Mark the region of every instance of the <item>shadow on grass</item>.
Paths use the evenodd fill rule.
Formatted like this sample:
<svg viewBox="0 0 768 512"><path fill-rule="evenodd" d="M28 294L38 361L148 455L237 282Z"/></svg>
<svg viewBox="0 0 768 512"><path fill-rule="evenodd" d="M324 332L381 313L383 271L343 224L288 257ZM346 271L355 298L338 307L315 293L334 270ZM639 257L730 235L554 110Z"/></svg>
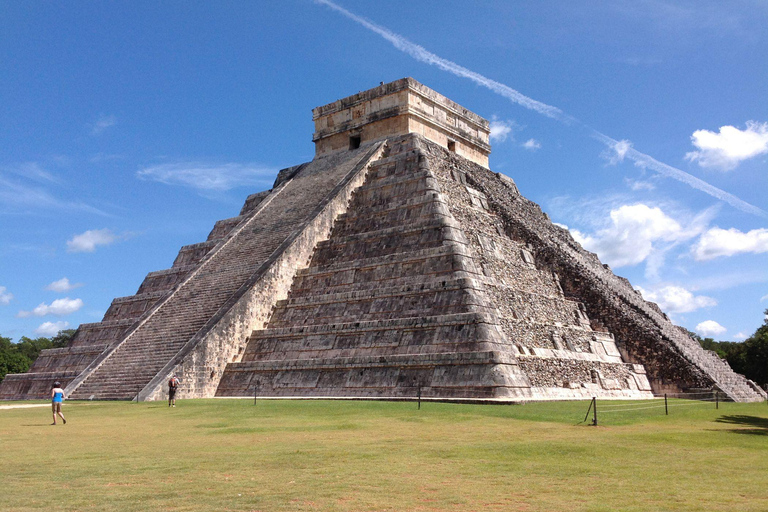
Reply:
<svg viewBox="0 0 768 512"><path fill-rule="evenodd" d="M753 427L751 428L742 428L730 429L729 431L734 433L743 434L768 436L768 418L745 415L725 415L718 418L715 422L748 427Z"/></svg>

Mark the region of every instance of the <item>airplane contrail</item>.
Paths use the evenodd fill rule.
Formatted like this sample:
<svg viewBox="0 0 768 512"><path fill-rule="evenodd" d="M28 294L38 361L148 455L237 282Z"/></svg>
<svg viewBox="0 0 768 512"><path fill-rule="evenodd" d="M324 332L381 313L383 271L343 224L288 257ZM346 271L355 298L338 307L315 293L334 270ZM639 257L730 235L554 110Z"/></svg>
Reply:
<svg viewBox="0 0 768 512"><path fill-rule="evenodd" d="M468 79L523 107L568 125L575 124L590 131L594 138L612 150L616 149L618 141L587 126L558 108L533 99L506 85L438 56L406 38L351 12L329 0L313 0L318 4L323 5L339 13L380 36L389 42L397 49L424 63L435 66L456 76ZM666 177L674 179L701 191L742 211L759 216L768 217L768 212L761 209L684 171L661 162L648 155L629 147L623 155L639 166L652 170Z"/></svg>
<svg viewBox="0 0 768 512"><path fill-rule="evenodd" d="M768 217L768 213L761 209L692 175L672 166L659 161L648 155L638 151L629 146L623 156L633 161L638 167L650 169L664 176L677 180L720 200L742 211L759 216ZM593 137L610 148L615 149L619 141L597 131L593 131Z"/></svg>
<svg viewBox="0 0 768 512"><path fill-rule="evenodd" d="M355 14L328 0L315 0L316 3L324 5L338 12L368 29L376 33L391 43L399 50L422 62L436 66L457 76L469 79L524 107L535 111L543 115L565 122L575 121L575 119L565 114L558 108L538 101L524 95L517 90L472 71L446 59L440 57L422 47L387 29L371 22Z"/></svg>

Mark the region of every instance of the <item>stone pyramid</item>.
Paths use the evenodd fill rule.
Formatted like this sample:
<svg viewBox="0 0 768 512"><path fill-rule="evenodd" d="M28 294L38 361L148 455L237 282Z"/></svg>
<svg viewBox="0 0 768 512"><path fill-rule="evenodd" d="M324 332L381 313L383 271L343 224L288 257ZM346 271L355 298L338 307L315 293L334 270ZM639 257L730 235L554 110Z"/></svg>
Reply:
<svg viewBox="0 0 768 512"><path fill-rule="evenodd" d="M310 162L280 171L272 189L249 197L239 216L216 223L206 242L183 247L171 269L148 274L135 296L115 299L101 323L81 325L69 347L44 351L28 374L8 375L0 386L0 399L45 397L53 380L63 381L71 398L156 400L166 396L166 382L172 373L181 376L181 397L240 396L412 398L513 401L588 398L650 398L656 393L715 388L737 401L765 400L765 393L671 323L665 314L573 240L567 231L552 224L538 206L521 196L512 179L488 170L489 122L408 77L314 109L316 157Z"/></svg>

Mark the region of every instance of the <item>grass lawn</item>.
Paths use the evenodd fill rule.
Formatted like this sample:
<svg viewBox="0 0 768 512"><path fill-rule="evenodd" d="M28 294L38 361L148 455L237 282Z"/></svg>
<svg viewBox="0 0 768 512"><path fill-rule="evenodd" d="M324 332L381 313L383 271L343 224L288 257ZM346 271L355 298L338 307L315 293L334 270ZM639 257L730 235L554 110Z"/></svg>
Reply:
<svg viewBox="0 0 768 512"><path fill-rule="evenodd" d="M589 402L534 403L514 406L423 403L420 411L413 402L302 401L185 400L170 410L164 402L68 402L63 406L68 425L51 426L50 407L0 410L0 511L145 511L235 511L327 510L340 511L406 510L591 511L768 511L768 405L723 403L717 411L713 404L673 402L667 417L662 408L623 411L615 402L600 401L600 427L581 425Z"/></svg>

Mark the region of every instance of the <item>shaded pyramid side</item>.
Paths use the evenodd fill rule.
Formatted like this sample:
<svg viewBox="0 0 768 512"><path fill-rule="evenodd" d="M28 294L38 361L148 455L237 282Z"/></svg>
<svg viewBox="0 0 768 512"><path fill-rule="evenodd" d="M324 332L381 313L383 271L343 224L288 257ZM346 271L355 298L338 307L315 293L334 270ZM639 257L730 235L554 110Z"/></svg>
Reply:
<svg viewBox="0 0 768 512"><path fill-rule="evenodd" d="M531 398L538 400L590 398L594 396L606 398L652 398L651 388L643 366L626 361L617 349L613 332L593 330L585 305L577 298L565 296L558 273L536 261L535 248L525 241L510 235L504 220L492 207L493 201L469 180L468 170L478 166L430 141L424 144L425 157L438 182L453 216L462 227L487 297L493 309L507 348L515 357L521 370L531 383ZM506 177L505 188L508 192L517 190L512 180ZM491 173L497 181L502 178Z"/></svg>
<svg viewBox="0 0 768 512"><path fill-rule="evenodd" d="M416 134L389 140L389 157L374 164L364 185L357 191L347 213L336 221L329 240L318 245L308 268L297 273L287 300L279 302L267 327L252 334L241 362L228 365L216 395L414 397L420 391L424 397L515 400L565 398L592 396L648 397L650 388L641 366L624 364L609 334L594 333L577 302L566 300L552 272L542 272L521 259L521 245L498 231L498 221L483 205L481 194L466 187L459 176L444 172L448 155L431 158L428 149L435 145ZM524 315L538 316L526 325L516 321L515 306ZM551 339L554 333L567 338L556 349ZM541 363L542 368L534 370L528 359ZM565 392L562 374L567 372Z"/></svg>
<svg viewBox="0 0 768 512"><path fill-rule="evenodd" d="M537 205L521 196L513 182L507 177L453 156L447 150L431 144L429 148L436 161L447 162L461 172L469 187L481 193L489 208L501 222L501 228L508 237L523 244L531 261L537 268L553 273L565 295L583 306L582 312L599 339L606 333L613 336L616 348L625 362L643 366L655 393L684 391L688 389L718 389L737 401L765 400L766 394L757 385L732 371L728 365L714 354L704 350L680 328L672 324L656 304L645 301L626 279L617 276L593 254L583 249L566 230L553 224ZM521 357L521 366L527 366Z"/></svg>
<svg viewBox="0 0 768 512"><path fill-rule="evenodd" d="M262 324L269 309L271 295L280 291L279 283L267 280L263 291L268 295L258 300L254 294L254 284L265 276L292 271L290 263L284 270L274 268L274 264L310 222L322 212L321 206L337 195L339 187L357 173L378 150L370 146L356 151L318 159L293 169L295 176L285 178L255 209L252 215L238 226L224 242L216 247L170 294L161 301L117 343L103 353L66 388L71 398L130 399L138 395L140 399L153 398L161 392L168 374L183 371L186 392L198 397L217 384L223 365L237 357L245 333Z"/></svg>
<svg viewBox="0 0 768 512"><path fill-rule="evenodd" d="M238 216L216 222L205 242L185 246L181 248L171 268L148 273L135 295L115 298L100 322L80 324L67 347L43 350L27 373L7 375L0 385L0 399L22 399L45 398L49 396L52 383L59 380L64 388L105 351L116 343L159 302L170 294L200 263L207 254L226 239L229 234L254 211L256 207L271 191L250 195Z"/></svg>

